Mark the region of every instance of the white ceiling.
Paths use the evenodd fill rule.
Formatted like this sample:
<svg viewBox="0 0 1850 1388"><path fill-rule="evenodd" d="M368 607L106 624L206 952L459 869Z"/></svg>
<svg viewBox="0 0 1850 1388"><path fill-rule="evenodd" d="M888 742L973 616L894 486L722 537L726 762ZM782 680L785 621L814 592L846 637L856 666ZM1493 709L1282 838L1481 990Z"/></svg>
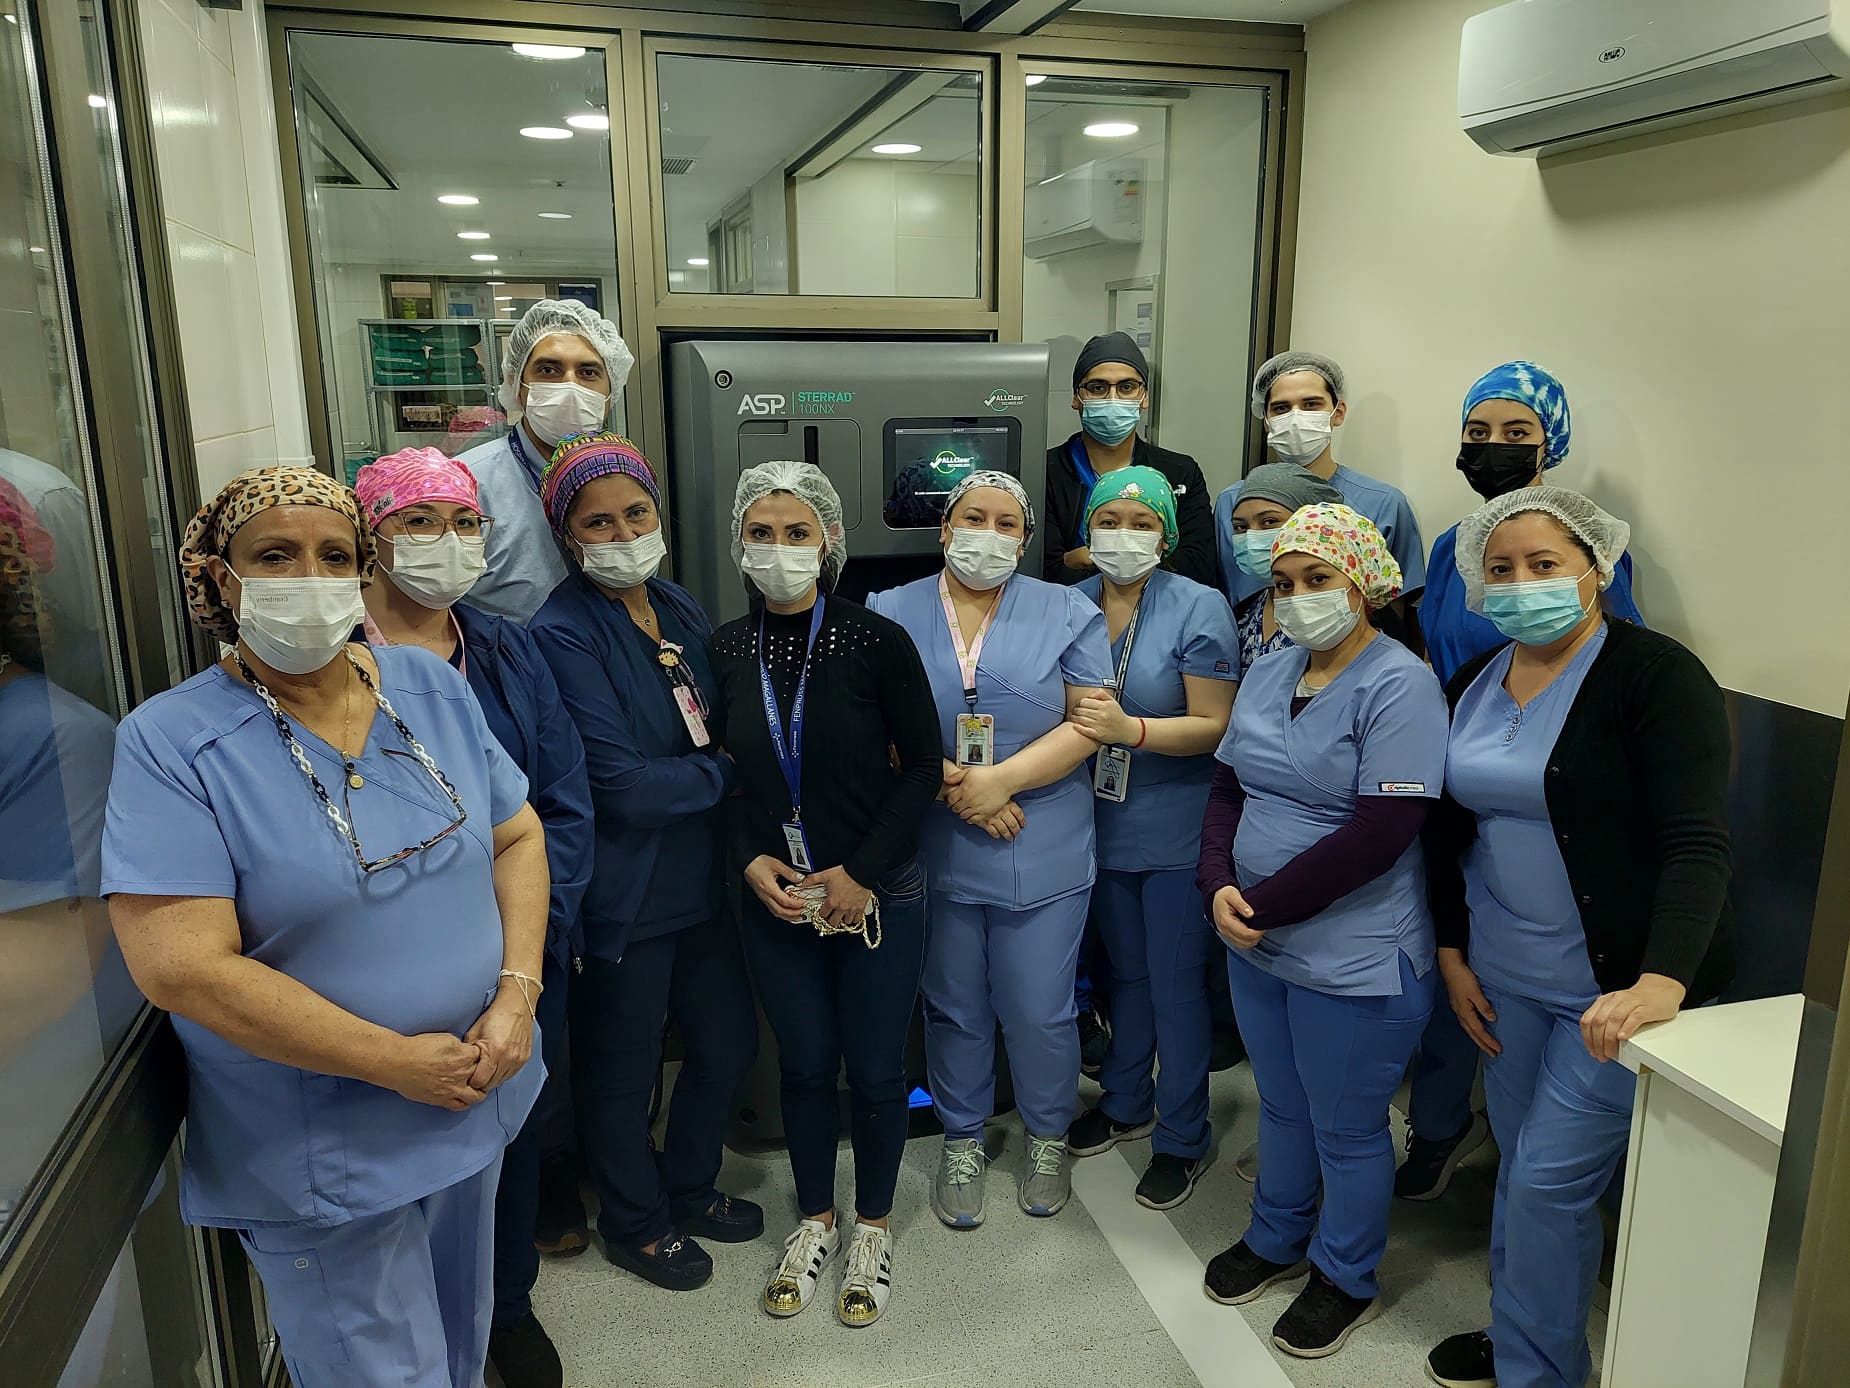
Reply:
<svg viewBox="0 0 1850 1388"><path fill-rule="evenodd" d="M1301 24L1340 7L1349 0L1081 0L1076 8L1081 11L1254 22Z"/></svg>

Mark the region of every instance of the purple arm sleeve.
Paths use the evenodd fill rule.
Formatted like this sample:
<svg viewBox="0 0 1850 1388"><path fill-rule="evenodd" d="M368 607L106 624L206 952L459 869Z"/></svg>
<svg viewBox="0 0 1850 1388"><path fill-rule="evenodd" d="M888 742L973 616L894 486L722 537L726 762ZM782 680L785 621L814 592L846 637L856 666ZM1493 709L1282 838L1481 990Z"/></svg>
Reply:
<svg viewBox="0 0 1850 1388"><path fill-rule="evenodd" d="M1350 821L1301 852L1270 877L1242 893L1255 913L1248 923L1255 929L1273 929L1307 921L1350 893L1388 870L1416 839L1434 802L1426 797L1360 796Z"/></svg>
<svg viewBox="0 0 1850 1388"><path fill-rule="evenodd" d="M1245 795L1237 775L1231 767L1216 760L1201 838L1196 880L1199 891L1209 903L1220 888L1236 884L1232 866L1232 847L1245 801Z"/></svg>

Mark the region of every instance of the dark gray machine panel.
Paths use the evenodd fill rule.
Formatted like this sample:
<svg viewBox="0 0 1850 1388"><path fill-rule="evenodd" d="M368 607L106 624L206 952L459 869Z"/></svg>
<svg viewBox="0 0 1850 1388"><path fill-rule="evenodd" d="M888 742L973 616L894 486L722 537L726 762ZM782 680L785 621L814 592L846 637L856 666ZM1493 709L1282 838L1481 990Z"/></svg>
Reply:
<svg viewBox="0 0 1850 1388"><path fill-rule="evenodd" d="M935 570L939 549L937 513L949 488L971 469L991 467L1017 475L1038 506L1044 492L1047 350L1044 344L780 340L679 342L670 347L671 439L669 473L675 573L719 623L745 611L745 592L731 560L731 511L737 478L746 467L783 458L817 463L842 496L849 560L841 589L854 598ZM1038 533L1022 563L1023 572L1039 574L1042 554Z"/></svg>

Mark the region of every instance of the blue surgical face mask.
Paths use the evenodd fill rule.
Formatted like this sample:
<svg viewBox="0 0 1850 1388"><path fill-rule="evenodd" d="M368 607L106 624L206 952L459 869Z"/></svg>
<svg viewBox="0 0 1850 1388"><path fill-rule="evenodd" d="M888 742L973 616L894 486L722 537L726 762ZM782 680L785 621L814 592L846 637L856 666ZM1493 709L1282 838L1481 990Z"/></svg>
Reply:
<svg viewBox="0 0 1850 1388"><path fill-rule="evenodd" d="M1237 564L1241 571L1254 578L1269 578L1271 570L1272 546L1277 537L1277 530L1249 530L1235 536L1235 555Z"/></svg>
<svg viewBox="0 0 1850 1388"><path fill-rule="evenodd" d="M1131 435L1141 419L1142 406L1139 402L1112 400L1082 401L1081 418L1083 432L1106 446L1115 446Z"/></svg>
<svg viewBox="0 0 1850 1388"><path fill-rule="evenodd" d="M1562 637L1575 628L1588 615L1579 594L1579 583L1583 575L1486 585L1484 597L1484 614L1506 637L1526 645L1546 645Z"/></svg>

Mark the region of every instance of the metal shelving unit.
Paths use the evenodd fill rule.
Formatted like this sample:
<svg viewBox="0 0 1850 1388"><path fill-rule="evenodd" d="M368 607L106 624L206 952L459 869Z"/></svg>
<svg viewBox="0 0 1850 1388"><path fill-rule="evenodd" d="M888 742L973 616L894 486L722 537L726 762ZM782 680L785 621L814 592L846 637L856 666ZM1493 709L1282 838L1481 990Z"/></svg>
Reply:
<svg viewBox="0 0 1850 1388"><path fill-rule="evenodd" d="M492 321L480 318L416 319L370 318L360 320L363 362L366 377L367 415L371 435L366 449L376 456L405 447L436 445L450 432L450 418L457 408L474 405L494 408L500 345ZM400 333L409 330L421 336L446 337L453 341L466 335L462 330L474 329L474 341L462 345L473 349L480 361L483 379L479 382L458 383L444 382L379 383L375 363L375 344L382 329ZM346 460L349 473L364 459L357 455Z"/></svg>

